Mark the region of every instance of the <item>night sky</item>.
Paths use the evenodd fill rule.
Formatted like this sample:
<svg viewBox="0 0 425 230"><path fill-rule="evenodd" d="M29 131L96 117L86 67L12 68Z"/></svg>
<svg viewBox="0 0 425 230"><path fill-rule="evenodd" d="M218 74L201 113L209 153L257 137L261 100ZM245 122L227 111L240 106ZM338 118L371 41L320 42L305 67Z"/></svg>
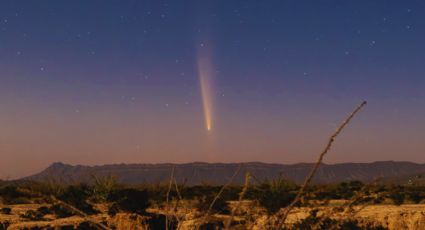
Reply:
<svg viewBox="0 0 425 230"><path fill-rule="evenodd" d="M368 105L340 136L331 152L326 156L325 163L395 160L425 162L425 1L372 1L368 0L336 1L253 1L249 0L231 1L147 1L99 0L59 1L55 0L23 1L3 0L0 7L0 178L25 176L41 170L56 161L75 164L147 163L204 161L209 162L235 162L256 161L280 163L313 162L329 136L350 111L363 100L368 100ZM206 117L211 121L210 132L206 128Z"/></svg>

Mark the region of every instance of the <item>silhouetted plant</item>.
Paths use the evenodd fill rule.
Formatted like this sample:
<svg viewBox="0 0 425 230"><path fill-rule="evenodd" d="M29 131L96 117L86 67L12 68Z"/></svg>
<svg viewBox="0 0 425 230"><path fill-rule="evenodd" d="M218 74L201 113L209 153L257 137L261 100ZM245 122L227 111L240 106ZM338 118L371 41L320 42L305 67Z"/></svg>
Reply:
<svg viewBox="0 0 425 230"><path fill-rule="evenodd" d="M42 217L44 217L43 213L38 212L38 211L33 210L29 210L27 211L23 214L19 215L23 218L25 218L33 221L37 221L44 220L44 218Z"/></svg>
<svg viewBox="0 0 425 230"><path fill-rule="evenodd" d="M54 214L58 217L60 218L64 218L69 217L74 215L74 213L73 213L67 209L63 207L64 206L58 204L54 204L49 208L50 212Z"/></svg>
<svg viewBox="0 0 425 230"><path fill-rule="evenodd" d="M58 199L66 203L71 205L89 215L98 213L99 212L95 210L92 205L87 202L87 201L91 194L91 188L84 184L80 184L82 185L72 185L67 187L61 196L58 197Z"/></svg>
<svg viewBox="0 0 425 230"><path fill-rule="evenodd" d="M405 199L404 194L401 187L399 186L395 187L394 187L388 195L388 197L392 200L395 205L399 205L403 204L403 203Z"/></svg>
<svg viewBox="0 0 425 230"><path fill-rule="evenodd" d="M107 175L109 176L98 177L100 176L93 176L94 178L94 183L92 189L92 195L91 199L97 202L102 202L106 201L108 197L111 193L113 190L117 188L117 181L115 177L111 175Z"/></svg>
<svg viewBox="0 0 425 230"><path fill-rule="evenodd" d="M51 214L52 214L51 210L47 207L45 206L41 206L43 207L39 207L37 210L37 212L38 212L44 215Z"/></svg>
<svg viewBox="0 0 425 230"><path fill-rule="evenodd" d="M291 203L295 197L297 188L296 184L291 181L283 179L282 177L278 177L278 178L271 180L266 179L259 185L253 188L249 191L247 196L252 199L258 201L260 205L266 209L269 214L275 213L275 212Z"/></svg>
<svg viewBox="0 0 425 230"><path fill-rule="evenodd" d="M112 206L109 211L112 215L118 211L123 211L140 214L145 214L146 209L149 205L149 198L147 190L140 190L129 188L125 189L119 189L112 191L108 198L108 201L114 202Z"/></svg>
<svg viewBox="0 0 425 230"><path fill-rule="evenodd" d="M83 221L85 222L81 222L78 226L77 229L81 230L85 230L98 229L97 226L92 223L88 221ZM71 229L74 229L74 227L73 225Z"/></svg>
<svg viewBox="0 0 425 230"><path fill-rule="evenodd" d="M305 218L299 221L293 225L292 229L306 229L304 230L311 229L329 229L338 223L334 220L327 217L323 218L317 216L318 210L314 209L310 211L309 215Z"/></svg>
<svg viewBox="0 0 425 230"><path fill-rule="evenodd" d="M53 179L49 179L47 182L46 186L47 188L47 193L56 197L60 196L65 190L65 186L62 184Z"/></svg>
<svg viewBox="0 0 425 230"><path fill-rule="evenodd" d="M204 212L205 212L209 209L210 205L213 201L215 197L215 195L213 194L209 194L197 198L197 202L198 200L196 207L199 211ZM214 205L212 206L211 211L214 213L219 213L226 214L230 213L227 203L228 200L224 199L220 197L216 200Z"/></svg>
<svg viewBox="0 0 425 230"><path fill-rule="evenodd" d="M414 190L416 191L411 191L409 194L410 201L411 199L412 201L413 202L417 204L421 202L423 198L424 198L419 190Z"/></svg>
<svg viewBox="0 0 425 230"><path fill-rule="evenodd" d="M159 206L165 202L166 202L166 196L168 188L166 186L159 184L154 184L156 185L145 186L139 189L141 190L145 190L148 194L149 202L151 205L155 205ZM174 191L171 191L169 195L170 197L174 197L176 195Z"/></svg>
<svg viewBox="0 0 425 230"><path fill-rule="evenodd" d="M338 199L348 199L352 198L356 191L359 191L364 185L362 182L358 181L351 181L349 182L342 182L337 186L336 191L335 190Z"/></svg>
<svg viewBox="0 0 425 230"><path fill-rule="evenodd" d="M6 186L0 189L0 197L2 197L4 202L7 204L23 204L30 203L31 195L22 191L19 187L15 186Z"/></svg>
<svg viewBox="0 0 425 230"><path fill-rule="evenodd" d="M5 230L9 228L10 224L10 222L8 221L4 221L0 222L0 230Z"/></svg>
<svg viewBox="0 0 425 230"><path fill-rule="evenodd" d="M342 219L333 219L327 216L318 215L319 209L313 209L306 218L302 219L294 224L290 229L316 230L340 229L347 230L360 230L364 229L373 230L382 230L387 229L382 226L373 226L366 223L361 224L356 220L350 218Z"/></svg>
<svg viewBox="0 0 425 230"><path fill-rule="evenodd" d="M167 224L168 222L168 229L173 230L178 229L178 222L175 218L169 217L168 216L168 221L166 216L162 214L154 214L150 213L146 215L150 218L147 221L147 225L150 227L147 229L165 229L166 222Z"/></svg>
<svg viewBox="0 0 425 230"><path fill-rule="evenodd" d="M12 208L6 207L0 209L0 213L3 214L10 215L12 210L10 209Z"/></svg>

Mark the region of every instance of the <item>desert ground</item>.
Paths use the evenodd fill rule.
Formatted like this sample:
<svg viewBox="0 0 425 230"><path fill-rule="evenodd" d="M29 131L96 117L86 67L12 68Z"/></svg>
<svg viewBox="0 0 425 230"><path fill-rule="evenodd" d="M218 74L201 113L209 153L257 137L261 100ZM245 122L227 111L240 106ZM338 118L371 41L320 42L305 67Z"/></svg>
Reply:
<svg viewBox="0 0 425 230"><path fill-rule="evenodd" d="M151 204L141 212L137 209L137 204L130 205L122 202L122 207L114 207L114 202L107 201L94 203L89 201L84 204L89 204L88 209L84 211L60 200L38 199L33 197L29 204L4 204L0 204L0 229L180 229L184 230L207 229L251 229L255 230L268 229L276 229L276 216L268 213L266 209L253 200L228 201L224 204L228 207L220 209L233 210L229 212L211 211L207 216L205 210L200 209L199 201L195 200L171 199L166 203L158 204ZM397 230L402 229L425 229L425 204L421 203L415 204L393 204L388 200L380 204L362 203L354 204L353 200L335 200L317 201L294 208L289 214L281 229L391 229ZM132 208L132 211L126 210L126 206ZM76 204L81 207L81 202Z"/></svg>

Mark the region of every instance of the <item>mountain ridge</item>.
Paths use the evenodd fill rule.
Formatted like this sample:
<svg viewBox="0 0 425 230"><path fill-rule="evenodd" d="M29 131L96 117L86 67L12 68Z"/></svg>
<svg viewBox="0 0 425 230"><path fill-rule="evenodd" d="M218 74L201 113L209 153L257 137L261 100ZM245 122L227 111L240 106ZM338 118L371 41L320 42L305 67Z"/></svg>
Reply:
<svg viewBox="0 0 425 230"><path fill-rule="evenodd" d="M130 184L159 183L168 181L173 167L175 168L175 174L176 180L180 183L185 183L189 185L202 184L222 184L227 183L229 179L234 173L240 165L241 169L239 173L234 180L235 185L244 183L244 174L248 172L252 173L257 179L261 180L266 178L271 179L280 175L301 184L315 163L307 163L285 164L256 162L226 163L193 162L177 164L178 163L167 163L149 164L151 163L111 164L90 166L82 165L72 165L61 162L55 162L39 173L20 179L25 180L45 181L52 180L64 183L89 183L93 181L94 176L102 176L111 175L115 176L120 183ZM356 180L367 182L382 178L401 177L425 173L425 164L416 163L405 161L377 161L369 163L355 163L351 162L332 164L321 164L313 180L314 183L334 183L343 181Z"/></svg>

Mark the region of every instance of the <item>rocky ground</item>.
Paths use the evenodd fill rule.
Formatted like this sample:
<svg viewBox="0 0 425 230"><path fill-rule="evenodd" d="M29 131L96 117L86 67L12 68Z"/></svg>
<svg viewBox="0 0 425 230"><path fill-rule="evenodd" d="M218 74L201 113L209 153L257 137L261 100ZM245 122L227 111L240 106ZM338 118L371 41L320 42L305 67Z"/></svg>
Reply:
<svg viewBox="0 0 425 230"><path fill-rule="evenodd" d="M0 206L0 229L90 229L106 227L117 229L165 229L165 211L158 209L149 209L147 215L140 215L125 213L118 213L112 216L104 213L83 217L84 216L73 215L66 217L60 217L47 211L43 213L43 209L50 208L51 204L25 204L23 205L4 205ZM409 229L414 230L421 229L425 229L425 204L419 204L415 205L403 205L399 206L391 205L374 205L362 207L354 207L355 212L349 215L342 213L334 213L330 217L336 219L352 218L365 226L380 226L386 229ZM269 220L261 211L255 210L249 210L238 214L234 219L233 229L265 229ZM171 225L182 230L187 229L195 229L203 217L196 214L196 212L185 209L178 212L177 218L171 221ZM287 223L292 224L297 223L309 216L311 208L300 208L295 210L289 215ZM228 215L213 215L203 227L205 229L220 229L228 218ZM328 213L331 207L322 207L318 207L319 215ZM92 223L100 223L97 227Z"/></svg>

